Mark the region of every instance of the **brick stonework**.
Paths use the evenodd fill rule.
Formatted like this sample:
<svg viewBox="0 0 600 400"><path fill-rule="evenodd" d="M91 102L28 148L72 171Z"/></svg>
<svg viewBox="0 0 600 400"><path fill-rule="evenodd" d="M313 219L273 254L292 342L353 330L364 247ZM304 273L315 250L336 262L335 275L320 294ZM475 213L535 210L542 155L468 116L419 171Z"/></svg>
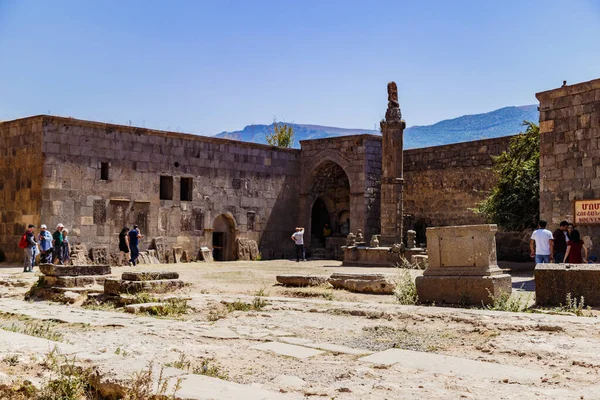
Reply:
<svg viewBox="0 0 600 400"><path fill-rule="evenodd" d="M540 216L549 222L551 228L555 228L563 219L573 222L574 201L581 199L600 199L600 79L598 79L535 94L540 103ZM600 225L583 225L578 227L583 235L591 235L592 241L597 242L600 235Z"/></svg>
<svg viewBox="0 0 600 400"><path fill-rule="evenodd" d="M22 256L16 245L26 223L47 224L51 229L60 221L70 228L73 241L117 250L117 233L123 226L138 223L147 237L143 249L151 238L162 237L167 246L180 246L190 254L197 254L200 246L211 246L215 219L230 222L230 227L216 227L231 234L227 243L235 238L256 239L264 258L289 257L294 250L290 235L297 224L306 226L305 241L310 242L311 210L316 199L323 196L331 214L349 211L351 230L362 229L367 243L373 233L381 233L380 218L382 164L382 136L362 135L303 141L301 150L287 149L229 140L48 116L40 116L0 123L0 200L0 247L13 261ZM485 197L496 180L490 171L491 157L506 149L509 138L503 138L404 151L404 213L410 215L408 229L418 224L422 227L480 223L482 219L469 210ZM192 179L191 201L180 200L180 196L188 197L191 192L181 189L182 178ZM161 176L172 195L172 200L160 199ZM102 179L103 168L109 179Z"/></svg>
<svg viewBox="0 0 600 400"><path fill-rule="evenodd" d="M20 260L23 256L23 250L19 249L17 245L28 224L35 224L39 231L42 179L42 173L44 161L42 154L42 117L17 120L10 123L0 123L0 248L9 260Z"/></svg>
<svg viewBox="0 0 600 400"><path fill-rule="evenodd" d="M497 180L490 168L493 162L492 157L505 151L512 136L506 137L410 150L404 152L404 212L409 220L405 229L415 229L418 234L418 242L425 242L425 227L456 225L472 225L484 223L484 218L470 210L487 197Z"/></svg>

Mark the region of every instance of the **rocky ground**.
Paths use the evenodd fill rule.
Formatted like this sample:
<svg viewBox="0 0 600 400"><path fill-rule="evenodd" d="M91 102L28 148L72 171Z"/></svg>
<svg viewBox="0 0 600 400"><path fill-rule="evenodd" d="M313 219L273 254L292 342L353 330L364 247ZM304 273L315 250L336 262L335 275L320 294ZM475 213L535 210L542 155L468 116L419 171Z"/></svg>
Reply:
<svg viewBox="0 0 600 400"><path fill-rule="evenodd" d="M392 295L366 295L325 288L286 288L276 285L275 276L281 272L326 275L336 272L381 272L398 274L398 269L348 268L335 261L312 261L300 263L279 260L255 262L200 263L143 266L134 270L177 270L184 281L191 284L178 294L189 299L189 311L181 316L161 317L127 313L105 306L75 306L40 301L26 302L23 295L37 278L31 274L22 274L19 268L0 268L0 385L27 380L40 387L49 379L48 359L65 356L96 369L105 394L115 392L152 363L155 374L163 366L163 380L169 380L166 390L171 391L178 378L182 387L177 393L177 398L220 399L290 399L311 397L332 399L445 399L472 398L599 399L600 395L599 373L600 369L600 322L597 318L541 313L514 313L444 307L398 305ZM526 273L515 276L513 286L521 291L532 291L532 276ZM133 268L112 268L116 276ZM421 272L410 270L413 277Z"/></svg>

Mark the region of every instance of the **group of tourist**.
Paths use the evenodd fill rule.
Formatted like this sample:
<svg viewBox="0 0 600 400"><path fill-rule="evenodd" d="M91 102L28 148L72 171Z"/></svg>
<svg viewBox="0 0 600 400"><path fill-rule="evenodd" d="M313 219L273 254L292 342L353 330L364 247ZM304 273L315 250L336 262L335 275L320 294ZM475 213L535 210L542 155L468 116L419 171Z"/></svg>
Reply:
<svg viewBox="0 0 600 400"><path fill-rule="evenodd" d="M33 272L37 256L40 255L40 263L44 264L49 263L61 265L68 265L70 261L71 248L69 240L69 233L62 223L58 223L56 230L52 235L48 230L46 225L42 224L38 235L36 236L35 229L35 225L29 224L27 229L17 245L24 250L24 259L23 272ZM123 257L127 260L129 265L136 266L139 255L139 239L143 237L140 232L138 225L134 225L130 231L127 227L123 228L119 235L119 265L122 265Z"/></svg>
<svg viewBox="0 0 600 400"><path fill-rule="evenodd" d="M536 263L549 263L551 262L576 264L592 262L594 257L593 255L588 262L588 250L581 238L579 230L575 229L574 225L566 221L560 222L559 227L553 232L547 229L547 222L541 219L538 224L538 229L534 231L531 237L530 244L531 257L534 258Z"/></svg>
<svg viewBox="0 0 600 400"><path fill-rule="evenodd" d="M39 234L36 237L35 230L35 225L29 224L27 230L24 234L19 242L18 246L24 250L24 272L32 272L35 265L37 256L40 255L40 263L50 263L64 265L68 264L70 260L70 245L68 236L69 232L61 222L56 228L56 231L52 234L47 230L47 226L42 223Z"/></svg>
<svg viewBox="0 0 600 400"><path fill-rule="evenodd" d="M137 266L137 260L139 256L139 239L143 238L138 225L134 225L130 231L128 227L124 227L119 234L119 258L118 265L123 265L123 259L128 260L128 265L133 266Z"/></svg>

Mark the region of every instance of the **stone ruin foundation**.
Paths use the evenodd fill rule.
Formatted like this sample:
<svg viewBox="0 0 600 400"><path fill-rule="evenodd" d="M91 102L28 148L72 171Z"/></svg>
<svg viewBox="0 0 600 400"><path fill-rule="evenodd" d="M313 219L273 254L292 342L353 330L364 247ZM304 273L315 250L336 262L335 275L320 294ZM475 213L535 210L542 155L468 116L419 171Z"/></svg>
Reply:
<svg viewBox="0 0 600 400"><path fill-rule="evenodd" d="M505 273L497 266L495 236L497 225L472 225L468 226L455 226L432 228L427 228L428 258L428 266L423 275L416 278L416 285L419 301L428 302L462 304L490 304L493 298L505 293L511 294L512 289L511 276Z"/></svg>

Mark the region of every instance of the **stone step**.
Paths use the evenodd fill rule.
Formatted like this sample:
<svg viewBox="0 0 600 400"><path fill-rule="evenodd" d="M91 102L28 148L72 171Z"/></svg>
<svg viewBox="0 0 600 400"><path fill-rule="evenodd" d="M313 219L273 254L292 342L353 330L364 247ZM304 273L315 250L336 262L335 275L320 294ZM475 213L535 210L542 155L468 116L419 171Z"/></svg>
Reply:
<svg viewBox="0 0 600 400"><path fill-rule="evenodd" d="M111 275L111 270L110 266L106 265L97 265L75 266L65 266L50 264L41 264L39 267L41 272L45 275L50 276L79 276L102 275Z"/></svg>
<svg viewBox="0 0 600 400"><path fill-rule="evenodd" d="M51 287L50 289L55 292L59 292L64 293L64 292L87 293L102 293L104 292L104 288L103 286L95 285L96 286L82 287L74 287L70 288L62 287Z"/></svg>
<svg viewBox="0 0 600 400"><path fill-rule="evenodd" d="M46 287L61 287L66 288L85 287L98 285L99 286L103 286L107 276L87 275L83 275L81 276L45 276L40 278L43 279L43 285Z"/></svg>
<svg viewBox="0 0 600 400"><path fill-rule="evenodd" d="M104 287L104 291L105 295L114 296L118 296L123 293L131 294L143 292L156 293L164 293L184 287L184 282L178 279L159 280L141 281L126 281L109 278L105 280Z"/></svg>
<svg viewBox="0 0 600 400"><path fill-rule="evenodd" d="M138 272L124 272L122 275L122 280L129 281L148 281L155 280L178 279L180 274L176 272L158 271L140 271Z"/></svg>

